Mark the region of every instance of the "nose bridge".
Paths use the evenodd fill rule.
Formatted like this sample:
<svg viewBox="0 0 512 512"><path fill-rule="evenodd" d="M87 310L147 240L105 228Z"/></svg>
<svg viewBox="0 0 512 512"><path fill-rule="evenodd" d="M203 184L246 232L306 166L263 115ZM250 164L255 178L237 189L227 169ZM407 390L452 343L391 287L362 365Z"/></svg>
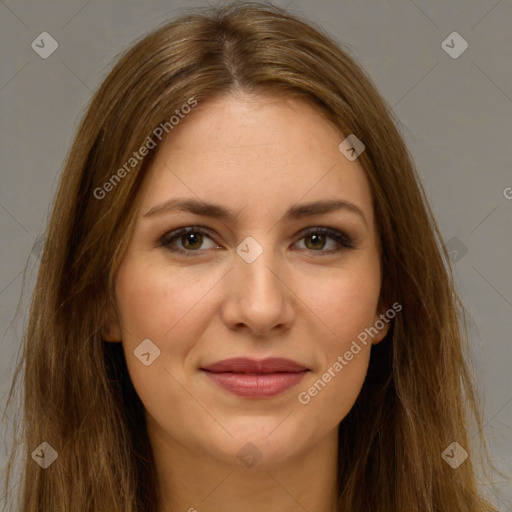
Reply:
<svg viewBox="0 0 512 512"><path fill-rule="evenodd" d="M290 289L284 284L280 268L282 264L272 244L272 236L255 235L247 237L237 246L233 272L231 274L230 309L229 321L238 324L244 323L253 330L262 333L270 330L277 325L289 323L291 316L292 306L290 302Z"/></svg>
<svg viewBox="0 0 512 512"><path fill-rule="evenodd" d="M278 278L276 278L278 262L276 256L276 252L272 244L272 236L256 235L257 239L253 236L246 237L238 246L236 250L238 256L235 261L235 273L242 283L246 293L248 293L256 299L264 299L269 303L278 299L281 292Z"/></svg>

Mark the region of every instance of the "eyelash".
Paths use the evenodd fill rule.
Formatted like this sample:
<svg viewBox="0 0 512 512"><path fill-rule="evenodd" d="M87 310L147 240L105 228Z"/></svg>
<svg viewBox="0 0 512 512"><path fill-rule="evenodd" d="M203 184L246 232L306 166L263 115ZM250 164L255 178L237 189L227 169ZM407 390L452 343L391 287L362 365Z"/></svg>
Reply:
<svg viewBox="0 0 512 512"><path fill-rule="evenodd" d="M345 233L328 227L320 226L309 229L301 234L300 240L312 235L326 236L334 240L340 247L328 250L318 250L304 249L314 253L323 253L329 255L345 250L354 248L353 240ZM201 249L193 250L171 247L171 243L176 239L179 239L185 235L193 233L205 235L212 239L208 230L197 226L191 226L173 231L166 234L158 241L159 245L174 253L181 254L188 257L196 255L193 253L203 252Z"/></svg>

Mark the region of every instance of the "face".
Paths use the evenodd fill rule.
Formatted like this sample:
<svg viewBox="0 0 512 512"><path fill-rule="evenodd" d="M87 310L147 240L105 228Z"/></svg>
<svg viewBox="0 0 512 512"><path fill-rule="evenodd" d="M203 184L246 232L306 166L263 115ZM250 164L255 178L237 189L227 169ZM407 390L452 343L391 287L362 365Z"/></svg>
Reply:
<svg viewBox="0 0 512 512"><path fill-rule="evenodd" d="M370 187L358 160L350 161L337 148L346 137L305 102L240 95L223 97L197 106L160 146L140 192L140 208L131 241L115 278L117 316L108 327L107 341L122 341L130 377L145 407L149 439L159 439L169 446L179 445L191 452L238 464L237 453L250 442L264 455L261 463L270 465L305 452L335 432L358 396L367 371L371 347L386 335L388 323L363 343L361 334L382 318L377 308L381 283L378 236L374 222Z"/></svg>

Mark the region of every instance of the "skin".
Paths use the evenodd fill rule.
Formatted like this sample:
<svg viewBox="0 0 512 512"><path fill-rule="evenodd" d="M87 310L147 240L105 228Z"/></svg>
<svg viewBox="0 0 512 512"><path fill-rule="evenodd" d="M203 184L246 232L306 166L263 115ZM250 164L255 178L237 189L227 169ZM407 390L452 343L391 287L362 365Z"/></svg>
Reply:
<svg viewBox="0 0 512 512"><path fill-rule="evenodd" d="M375 226L370 187L361 165L342 156L337 146L346 136L303 100L268 98L239 93L222 97L197 106L161 144L140 191L140 211L127 252L116 274L116 313L106 327L105 340L123 344L130 376L146 410L147 428L156 463L161 512L239 510L246 512L311 510L331 512L336 510L337 427L356 401L367 372L371 346L385 338L389 323L380 331L306 406L298 402L298 394L312 386L350 347L359 334L379 319L378 301L381 283L378 234ZM297 386L274 397L257 399L239 397L218 387L198 368L223 359L242 356L260 358L275 356L295 360L311 370ZM239 215L231 220L210 218L183 211L167 211L144 217L156 205L180 196L219 204ZM366 220L347 209L294 220L284 220L284 213L292 205L327 199L343 199L360 207ZM171 245L190 252L191 256L176 254L157 242L166 234L186 226L202 226L210 232L197 241L178 236ZM322 225L344 232L353 239L354 249L344 248L329 236L319 241L302 231ZM248 235L254 238L264 251L253 263L247 263L235 250ZM144 339L151 339L161 354L147 367L133 353ZM247 442L255 445L262 458L252 467L246 467L236 455Z"/></svg>

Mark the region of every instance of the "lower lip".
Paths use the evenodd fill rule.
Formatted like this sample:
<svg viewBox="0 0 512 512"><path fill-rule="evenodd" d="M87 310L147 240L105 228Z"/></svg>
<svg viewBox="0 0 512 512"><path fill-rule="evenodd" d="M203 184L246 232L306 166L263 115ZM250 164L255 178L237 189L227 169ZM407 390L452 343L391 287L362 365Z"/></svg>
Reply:
<svg viewBox="0 0 512 512"><path fill-rule="evenodd" d="M239 396L254 398L263 398L275 396L297 385L308 371L308 370L300 372L293 373L252 374L228 373L219 373L205 372L219 387Z"/></svg>

